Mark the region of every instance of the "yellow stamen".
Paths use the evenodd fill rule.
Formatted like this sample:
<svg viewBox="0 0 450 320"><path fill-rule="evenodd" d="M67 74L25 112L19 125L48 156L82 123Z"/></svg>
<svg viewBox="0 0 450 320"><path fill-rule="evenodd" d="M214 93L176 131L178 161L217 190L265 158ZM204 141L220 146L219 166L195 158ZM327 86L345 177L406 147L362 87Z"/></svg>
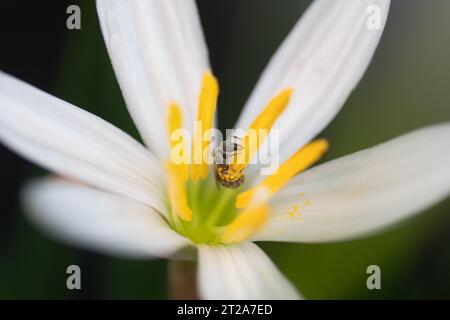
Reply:
<svg viewBox="0 0 450 320"><path fill-rule="evenodd" d="M169 196L173 211L182 219L189 222L192 218L192 212L189 207L188 204L186 189L186 183L189 177L189 169L186 163L175 164L172 160L168 160L166 166L168 177L168 186ZM168 120L168 126L169 142L171 149L179 143L186 144L185 137L181 137L181 142L173 141L172 134L177 130L182 128L182 113L180 107L175 103L171 103L169 107Z"/></svg>
<svg viewBox="0 0 450 320"><path fill-rule="evenodd" d="M236 199L236 208L243 208L249 206L249 204L256 202L257 203L266 201L271 196L277 192L293 177L297 174L305 170L319 160L324 153L328 150L329 144L325 139L319 139L312 142L301 149L283 164L274 175L269 176L254 188L239 194Z"/></svg>
<svg viewBox="0 0 450 320"><path fill-rule="evenodd" d="M264 142L266 137L267 136L261 134L261 130L265 130L269 132L275 122L285 109L289 102L292 94L292 88L287 88L283 90L273 98L256 118L244 135L242 140L245 152L241 155L245 158L239 160L236 164L232 164L230 170L238 172L246 168L252 158Z"/></svg>
<svg viewBox="0 0 450 320"><path fill-rule="evenodd" d="M201 128L195 128L194 133L194 138L192 148L192 154L193 160L191 176L193 180L203 179L208 176L208 164L203 157L204 153L209 147L210 143L209 139L205 138L205 133L212 128L213 120L219 92L219 87L216 79L210 72L205 72L203 77L202 88L199 97L198 108L197 123L201 124Z"/></svg>
<svg viewBox="0 0 450 320"><path fill-rule="evenodd" d="M172 147L177 143L171 139L171 135L177 130L182 128L182 123L183 121L182 116L182 112L180 107L177 103L173 102L169 105L168 116L168 125L167 130L168 128L169 142L170 146Z"/></svg>
<svg viewBox="0 0 450 320"><path fill-rule="evenodd" d="M251 235L261 228L267 219L269 213L269 209L266 205L261 205L246 209L233 220L233 222L225 227L221 236L221 242L227 244L240 242L246 239Z"/></svg>
<svg viewBox="0 0 450 320"><path fill-rule="evenodd" d="M169 198L172 206L172 210L183 220L187 221L191 221L192 217L192 212L188 205L188 202L186 188L186 178L187 174L182 170L180 170L180 165L173 164L172 162L168 161L166 167L168 174L168 178Z"/></svg>

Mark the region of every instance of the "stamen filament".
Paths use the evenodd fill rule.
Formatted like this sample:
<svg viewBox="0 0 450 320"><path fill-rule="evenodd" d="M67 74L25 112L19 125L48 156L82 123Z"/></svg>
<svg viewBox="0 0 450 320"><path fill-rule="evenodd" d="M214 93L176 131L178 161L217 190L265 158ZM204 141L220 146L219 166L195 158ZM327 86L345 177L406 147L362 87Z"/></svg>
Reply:
<svg viewBox="0 0 450 320"><path fill-rule="evenodd" d="M197 124L201 124L201 128L194 128L194 138L192 146L192 170L191 175L193 180L204 179L208 177L208 164L203 157L204 153L209 147L210 143L209 139L205 138L205 133L212 128L213 122L219 91L219 87L217 79L209 72L205 72L203 78L201 90L199 97L198 107Z"/></svg>
<svg viewBox="0 0 450 320"><path fill-rule="evenodd" d="M216 224L221 217L221 215L228 205L232 199L232 197L236 195L236 190L224 189L222 192L222 196L218 198L217 202L214 204L214 208L209 214L206 221L204 223L209 226Z"/></svg>
<svg viewBox="0 0 450 320"><path fill-rule="evenodd" d="M269 197L279 191L292 177L305 170L319 160L324 153L328 150L329 145L326 139L319 139L310 143L301 149L283 164L274 175L269 176L254 188L239 194L236 199L236 208L243 208L247 207L251 204L263 202L267 201Z"/></svg>

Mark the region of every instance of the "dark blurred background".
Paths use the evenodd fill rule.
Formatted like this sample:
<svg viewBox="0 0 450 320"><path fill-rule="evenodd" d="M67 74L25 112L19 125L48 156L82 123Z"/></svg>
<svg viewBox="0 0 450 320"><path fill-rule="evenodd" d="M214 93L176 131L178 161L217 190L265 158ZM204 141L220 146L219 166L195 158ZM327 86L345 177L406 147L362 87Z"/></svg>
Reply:
<svg viewBox="0 0 450 320"><path fill-rule="evenodd" d="M332 148L324 160L332 159L379 143L411 130L428 124L450 120L450 1L440 0L394 0L384 35L368 72L342 111L322 135L330 140ZM378 235L355 241L330 244L265 244L261 245L280 268L300 289L307 298L367 299L378 298L450 298L450 200L446 200L427 211ZM94 0L78 1L74 0L0 1L0 69L102 117L137 137L119 91L103 42L97 20ZM49 298L166 298L166 262L161 260L149 261L124 260L70 247L53 240L32 225L21 212L18 196L21 187L30 177L46 173L0 145L0 298L8 299ZM231 128L261 71L274 51L310 2L298 0L197 0L213 68L221 83L219 107L220 127ZM82 291L69 291L66 287L66 267L72 264L80 265L82 272ZM372 264L380 265L382 272L382 290L370 291L366 288L366 267ZM71 4L80 5L82 13L82 29L70 31L66 27L66 8Z"/></svg>

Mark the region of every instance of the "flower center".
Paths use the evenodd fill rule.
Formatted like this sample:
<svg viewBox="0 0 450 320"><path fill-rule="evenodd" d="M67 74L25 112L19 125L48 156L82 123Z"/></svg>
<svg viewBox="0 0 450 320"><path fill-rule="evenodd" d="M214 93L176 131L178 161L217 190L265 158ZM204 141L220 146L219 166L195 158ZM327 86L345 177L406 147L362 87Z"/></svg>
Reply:
<svg viewBox="0 0 450 320"><path fill-rule="evenodd" d="M217 81L211 73L205 72L199 97L197 121L203 125L199 130L195 129L192 144L191 159L195 159L192 164L178 163L168 159L166 166L168 179L169 211L168 221L177 232L189 238L196 243L216 244L221 243L226 244L240 242L248 238L264 224L271 212L267 201L294 176L319 160L328 147L327 141L323 139L316 140L301 149L282 165L275 174L268 177L252 189L242 192L243 186L235 182L244 180L243 173L252 158L264 142L266 135L253 135L260 130L270 131L275 122L288 105L293 89L286 88L273 98L256 118L242 138L242 150L236 160L230 163L212 166L208 164L203 155L210 150L210 139L205 139L212 127L219 89ZM185 151L188 143L186 137L182 136L174 142L172 135L178 130L183 128L183 116L178 103L170 103L168 110L168 126L169 142L171 151L181 146ZM218 172L210 173L209 167ZM221 188L215 179L220 179Z"/></svg>

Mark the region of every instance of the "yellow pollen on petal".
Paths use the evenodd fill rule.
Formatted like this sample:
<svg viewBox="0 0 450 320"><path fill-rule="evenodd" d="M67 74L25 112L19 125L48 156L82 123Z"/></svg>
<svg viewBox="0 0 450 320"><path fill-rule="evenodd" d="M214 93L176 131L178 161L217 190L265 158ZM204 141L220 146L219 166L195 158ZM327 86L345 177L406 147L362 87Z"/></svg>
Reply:
<svg viewBox="0 0 450 320"><path fill-rule="evenodd" d="M266 201L271 196L280 190L292 177L308 168L320 159L324 153L328 150L329 145L326 139L319 139L310 143L298 151L280 167L276 173L268 177L257 186L254 188L239 194L236 199L236 208L244 208L253 203L258 203ZM265 197L261 197L261 195L265 195Z"/></svg>
<svg viewBox="0 0 450 320"><path fill-rule="evenodd" d="M221 236L220 241L225 244L237 243L242 241L246 239L261 228L266 221L269 215L269 208L265 205L261 205L246 209L235 218L230 224L225 227Z"/></svg>
<svg viewBox="0 0 450 320"><path fill-rule="evenodd" d="M189 221L192 219L192 212L189 207L188 203L186 187L186 183L189 177L189 166L185 163L176 163L171 158L166 164L166 168L168 175L168 191L172 209L182 220ZM177 130L182 128L182 115L181 108L176 103L172 103L169 105L168 120L168 126L169 143L172 150L179 143L186 144L185 137L181 137L181 141L177 142L172 139L172 134Z"/></svg>
<svg viewBox="0 0 450 320"><path fill-rule="evenodd" d="M205 138L205 133L212 128L213 122L219 91L219 86L217 80L210 72L206 71L203 76L201 91L199 96L197 120L197 124L202 126L194 129L194 138L192 146L192 170L191 175L193 180L203 179L208 176L208 165L203 156L210 144L209 138Z"/></svg>
<svg viewBox="0 0 450 320"><path fill-rule="evenodd" d="M244 150L241 157L237 162L230 165L230 172L242 172L248 165L251 159L259 149L266 139L266 136L261 134L261 130L266 130L267 134L270 131L273 125L286 108L290 100L293 90L292 88L286 88L279 93L274 97L270 101L260 114L256 118L245 133L242 139Z"/></svg>

